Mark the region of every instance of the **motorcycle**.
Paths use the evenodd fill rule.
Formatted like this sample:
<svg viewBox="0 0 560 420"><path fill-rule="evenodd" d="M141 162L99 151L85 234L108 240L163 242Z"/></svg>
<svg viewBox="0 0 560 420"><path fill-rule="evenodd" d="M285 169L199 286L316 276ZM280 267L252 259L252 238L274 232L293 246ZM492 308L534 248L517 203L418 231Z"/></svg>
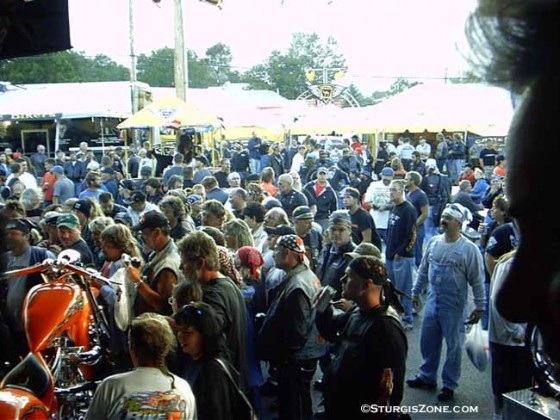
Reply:
<svg viewBox="0 0 560 420"><path fill-rule="evenodd" d="M23 305L22 318L29 351L21 361L7 373L0 384L0 419L83 418L92 397L104 363L108 362L109 325L102 307L97 301L90 286L91 281L109 285L108 280L95 271L78 266L79 252L65 249L55 260L49 259L33 266L3 273L0 277L4 279L39 273L45 282L35 286L28 292Z"/></svg>

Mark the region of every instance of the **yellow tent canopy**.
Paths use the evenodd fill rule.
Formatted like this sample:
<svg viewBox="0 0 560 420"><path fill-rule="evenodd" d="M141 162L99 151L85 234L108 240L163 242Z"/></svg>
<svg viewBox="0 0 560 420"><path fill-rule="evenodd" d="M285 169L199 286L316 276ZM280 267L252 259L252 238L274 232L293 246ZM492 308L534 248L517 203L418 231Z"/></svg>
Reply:
<svg viewBox="0 0 560 420"><path fill-rule="evenodd" d="M218 117L208 112L202 110L193 103L187 103L176 97L172 96L165 96L160 99L155 101L119 124L117 128L121 129L132 128L148 128L165 126L171 123L175 125L186 127L203 126L218 124L220 123Z"/></svg>

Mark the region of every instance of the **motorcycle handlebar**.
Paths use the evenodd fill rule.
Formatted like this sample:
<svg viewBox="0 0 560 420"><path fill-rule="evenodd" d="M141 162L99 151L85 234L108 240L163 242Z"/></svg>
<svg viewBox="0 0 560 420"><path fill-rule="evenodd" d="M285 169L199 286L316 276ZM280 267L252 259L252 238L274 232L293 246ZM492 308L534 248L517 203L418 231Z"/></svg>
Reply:
<svg viewBox="0 0 560 420"><path fill-rule="evenodd" d="M95 280L103 284L110 285L111 282L96 271L91 271L67 262L68 261L60 260L47 259L40 263L36 264L30 267L8 271L0 274L0 279L7 279L9 278L23 276L54 269L55 268L62 268L66 270L82 276L86 278Z"/></svg>

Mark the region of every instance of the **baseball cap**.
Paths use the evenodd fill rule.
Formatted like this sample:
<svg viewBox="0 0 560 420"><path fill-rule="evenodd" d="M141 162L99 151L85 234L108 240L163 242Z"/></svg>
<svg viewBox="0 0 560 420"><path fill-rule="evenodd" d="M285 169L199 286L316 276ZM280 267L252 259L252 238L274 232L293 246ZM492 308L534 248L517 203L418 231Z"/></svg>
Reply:
<svg viewBox="0 0 560 420"><path fill-rule="evenodd" d="M94 171L98 169L99 169L100 164L97 161L93 160L87 164L87 165L86 169L89 171Z"/></svg>
<svg viewBox="0 0 560 420"><path fill-rule="evenodd" d="M344 253L344 257L348 260L356 259L357 257L366 255L382 259L382 255L378 247L370 243L363 242L357 246L353 251Z"/></svg>
<svg viewBox="0 0 560 420"><path fill-rule="evenodd" d="M276 244L276 247L280 247L280 246L298 253L304 253L306 252L303 240L298 236L294 234L288 234L281 237Z"/></svg>
<svg viewBox="0 0 560 420"><path fill-rule="evenodd" d="M425 165L427 170L428 169L430 168L434 169L438 166L435 159L431 158L428 159L427 158Z"/></svg>
<svg viewBox="0 0 560 420"><path fill-rule="evenodd" d="M71 213L62 213L57 219L57 225L56 223L57 228L64 227L71 229L74 229L79 227L80 225L78 217L75 214Z"/></svg>
<svg viewBox="0 0 560 420"><path fill-rule="evenodd" d="M371 176L371 171L366 168L364 168L361 170L361 174L364 175L369 176L367 177Z"/></svg>
<svg viewBox="0 0 560 420"><path fill-rule="evenodd" d="M134 185L132 180L128 179L124 179L120 181L120 186L128 190L134 190Z"/></svg>
<svg viewBox="0 0 560 420"><path fill-rule="evenodd" d="M188 195L186 199L187 203L191 205L199 203L201 203L203 200L202 196L201 196L197 194L190 194L192 195Z"/></svg>
<svg viewBox="0 0 560 420"><path fill-rule="evenodd" d="M253 182L260 182L260 175L258 174L249 174L246 178L246 180L248 183Z"/></svg>
<svg viewBox="0 0 560 420"><path fill-rule="evenodd" d="M338 210L331 213L328 223L329 226L339 224L345 224L349 226L351 226L351 220L350 216L348 212L344 210Z"/></svg>
<svg viewBox="0 0 560 420"><path fill-rule="evenodd" d="M54 166L50 169L51 174L52 173L56 173L63 174L64 172L64 170L62 166L58 165Z"/></svg>
<svg viewBox="0 0 560 420"><path fill-rule="evenodd" d="M112 167L104 167L102 168L101 168L100 172L103 173L114 175L115 171Z"/></svg>
<svg viewBox="0 0 560 420"><path fill-rule="evenodd" d="M319 167L317 171L317 174L322 173L328 174L326 173L328 173L328 169L325 167Z"/></svg>
<svg viewBox="0 0 560 420"><path fill-rule="evenodd" d="M317 156L315 153L310 153L306 155L306 159L313 160L313 161L317 160L318 157Z"/></svg>
<svg viewBox="0 0 560 420"><path fill-rule="evenodd" d="M136 191L131 195L130 200L131 203L144 202L146 201L146 197L144 193L140 191Z"/></svg>
<svg viewBox="0 0 560 420"><path fill-rule="evenodd" d="M88 218L91 214L92 206L92 202L88 200L84 199L79 199L81 200L76 201L71 209L79 211L82 213Z"/></svg>
<svg viewBox="0 0 560 420"><path fill-rule="evenodd" d="M311 210L308 206L299 206L293 210L292 216L294 220L311 219L313 219L313 214Z"/></svg>
<svg viewBox="0 0 560 420"><path fill-rule="evenodd" d="M381 286L387 284L388 280L387 270L385 264L378 258L367 255L361 255L349 261L348 269L365 279L371 279L374 284Z"/></svg>
<svg viewBox="0 0 560 420"><path fill-rule="evenodd" d="M383 168L383 170L381 172L381 176L392 177L394 176L394 172L392 168L386 167L387 168Z"/></svg>
<svg viewBox="0 0 560 420"><path fill-rule="evenodd" d="M351 187L348 187L343 190L343 195L353 197L357 199L361 199L361 195L359 191L355 188Z"/></svg>
<svg viewBox="0 0 560 420"><path fill-rule="evenodd" d="M5 230L18 230L24 233L29 233L31 230L31 226L30 222L25 219L21 218L14 218L16 219L11 219L6 223Z"/></svg>
<svg viewBox="0 0 560 420"><path fill-rule="evenodd" d="M56 226L58 218L62 213L54 211L48 211L44 216L44 222L49 225L53 225Z"/></svg>
<svg viewBox="0 0 560 420"><path fill-rule="evenodd" d="M140 222L131 229L135 231L139 231L145 229L152 229L156 228L169 227L169 223L167 218L159 211L154 210L148 212L144 214L140 217Z"/></svg>
<svg viewBox="0 0 560 420"><path fill-rule="evenodd" d="M265 227L264 229L267 234L272 235L282 236L287 235L295 235L295 231L294 228L288 225L278 225L280 226L272 227Z"/></svg>
<svg viewBox="0 0 560 420"><path fill-rule="evenodd" d="M115 224L116 223L120 223L130 226L132 223L131 217L125 212L118 212L114 217Z"/></svg>
<svg viewBox="0 0 560 420"><path fill-rule="evenodd" d="M271 208L278 207L282 207L282 206L281 202L277 199L272 197L267 197L262 203L263 207L267 210L270 210Z"/></svg>

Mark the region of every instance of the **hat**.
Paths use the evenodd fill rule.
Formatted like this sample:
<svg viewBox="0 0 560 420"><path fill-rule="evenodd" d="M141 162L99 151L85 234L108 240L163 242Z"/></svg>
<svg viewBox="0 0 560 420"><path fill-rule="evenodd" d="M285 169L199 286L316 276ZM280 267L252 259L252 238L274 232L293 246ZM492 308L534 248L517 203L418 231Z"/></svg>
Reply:
<svg viewBox="0 0 560 420"><path fill-rule="evenodd" d="M262 204L265 209L268 210L275 207L282 207L282 206L281 202L277 199L272 197L269 197L264 199L262 203Z"/></svg>
<svg viewBox="0 0 560 420"><path fill-rule="evenodd" d="M112 167L104 167L102 168L101 168L100 172L103 173L114 175L115 171Z"/></svg>
<svg viewBox="0 0 560 420"><path fill-rule="evenodd" d="M242 267L246 267L250 269L252 274L254 278L259 278L258 269L260 267L265 263L262 256L258 249L248 246L244 246L238 249L237 254Z"/></svg>
<svg viewBox="0 0 560 420"><path fill-rule="evenodd" d="M201 155L199 156L195 156L195 159L199 161L205 165L206 166L210 165L209 164L208 160L205 156Z"/></svg>
<svg viewBox="0 0 560 420"><path fill-rule="evenodd" d="M272 227L264 227L265 232L270 235L282 236L287 235L295 235L295 231L294 228L288 225L278 225L280 226Z"/></svg>
<svg viewBox="0 0 560 420"><path fill-rule="evenodd" d="M347 252L343 255L347 260L351 260L364 255L370 256L382 259L382 255L378 247L370 243L363 242L357 246L352 252Z"/></svg>
<svg viewBox="0 0 560 420"><path fill-rule="evenodd" d="M331 214L328 221L328 225L330 226L338 224L344 224L350 227L352 225L350 216L347 210L338 210L331 213Z"/></svg>
<svg viewBox="0 0 560 420"><path fill-rule="evenodd" d="M388 167L385 167L381 172L381 176L392 177L394 176L394 172L392 168Z"/></svg>
<svg viewBox="0 0 560 420"><path fill-rule="evenodd" d="M169 227L169 222L163 213L155 210L152 210L140 216L140 222L131 229L135 231L139 231L145 229L152 229L156 228Z"/></svg>
<svg viewBox="0 0 560 420"><path fill-rule="evenodd" d="M128 190L134 190L134 185L132 180L128 179L124 179L120 181L120 186Z"/></svg>
<svg viewBox="0 0 560 420"><path fill-rule="evenodd" d="M50 211L44 214L44 222L49 225L53 225L56 226L58 219L58 218L62 213L54 211Z"/></svg>
<svg viewBox="0 0 560 420"><path fill-rule="evenodd" d="M131 196L130 198L130 202L132 203L145 202L146 200L146 196L143 192L139 191L135 191Z"/></svg>
<svg viewBox="0 0 560 420"><path fill-rule="evenodd" d="M69 229L75 229L79 227L80 223L78 218L75 214L71 213L64 213L59 215L57 219L57 225L56 223L57 228L64 227L68 228Z"/></svg>
<svg viewBox="0 0 560 420"><path fill-rule="evenodd" d="M186 201L191 205L199 203L201 203L203 200L202 196L201 196L197 194L191 194L187 196Z"/></svg>
<svg viewBox="0 0 560 420"><path fill-rule="evenodd" d="M313 160L313 161L317 160L318 157L317 156L315 153L309 153L306 155L306 159Z"/></svg>
<svg viewBox="0 0 560 420"><path fill-rule="evenodd" d="M99 169L100 164L97 161L93 160L88 163L86 168L88 172L89 171L94 171L98 169Z"/></svg>
<svg viewBox="0 0 560 420"><path fill-rule="evenodd" d="M71 209L79 211L85 215L88 218L91 214L92 206L93 206L92 202L86 199L81 199L77 201L76 201Z"/></svg>
<svg viewBox="0 0 560 420"><path fill-rule="evenodd" d="M343 190L343 196L348 196L353 197L359 200L361 199L361 195L359 191L355 188L351 187L348 187Z"/></svg>
<svg viewBox="0 0 560 420"><path fill-rule="evenodd" d="M152 173L152 168L149 166L142 166L140 170L140 174L143 175L151 175Z"/></svg>
<svg viewBox="0 0 560 420"><path fill-rule="evenodd" d="M294 220L311 219L313 219L314 216L311 210L308 206L299 206L293 210L292 216Z"/></svg>
<svg viewBox="0 0 560 420"><path fill-rule="evenodd" d="M437 164L435 159L431 158L429 158L428 160L427 158L425 165L426 169L433 169L437 168Z"/></svg>
<svg viewBox="0 0 560 420"><path fill-rule="evenodd" d="M319 154L320 156L325 155L329 156L330 155L329 151L325 149L321 149L319 152Z"/></svg>
<svg viewBox="0 0 560 420"><path fill-rule="evenodd" d="M446 206L442 212L442 216L449 216L455 219L460 223L469 222L472 220L472 214L469 209L460 204L456 203L451 203Z"/></svg>
<svg viewBox="0 0 560 420"><path fill-rule="evenodd" d="M7 223L5 227L5 230L18 230L24 233L30 233L32 225L25 219L21 218L17 218L15 219L10 219Z"/></svg>
<svg viewBox="0 0 560 420"><path fill-rule="evenodd" d="M116 223L120 223L124 224L128 226L131 226L132 222L132 220L128 213L124 212L118 212L114 217L115 224Z"/></svg>
<svg viewBox="0 0 560 420"><path fill-rule="evenodd" d="M360 255L350 261L348 265L348 269L365 279L371 279L374 284L381 286L387 284L388 280L387 270L385 264L380 259L367 255Z"/></svg>
<svg viewBox="0 0 560 420"><path fill-rule="evenodd" d="M58 165L54 166L50 169L51 174L52 173L56 173L63 174L64 172L64 170L62 166Z"/></svg>
<svg viewBox="0 0 560 420"><path fill-rule="evenodd" d="M248 176L247 174L246 180L248 183L253 182L260 182L260 175L258 174L249 174Z"/></svg>
<svg viewBox="0 0 560 420"><path fill-rule="evenodd" d="M366 168L363 168L361 172L362 175L371 176L371 171Z"/></svg>
<svg viewBox="0 0 560 420"><path fill-rule="evenodd" d="M319 167L317 171L317 174L322 173L328 174L328 169L325 167Z"/></svg>
<svg viewBox="0 0 560 420"><path fill-rule="evenodd" d="M299 253L304 253L306 252L304 244L303 239L298 236L294 234L288 234L281 237L276 244L277 247L281 246L285 248L293 251Z"/></svg>

